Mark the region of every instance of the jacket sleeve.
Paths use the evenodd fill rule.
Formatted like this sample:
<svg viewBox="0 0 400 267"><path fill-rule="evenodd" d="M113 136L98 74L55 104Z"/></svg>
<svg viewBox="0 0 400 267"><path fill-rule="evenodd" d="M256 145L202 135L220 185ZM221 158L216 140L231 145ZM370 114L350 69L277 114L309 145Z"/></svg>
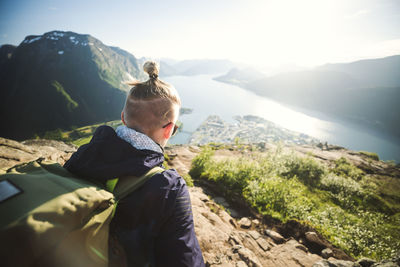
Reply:
<svg viewBox="0 0 400 267"><path fill-rule="evenodd" d="M165 222L155 243L155 250L156 266L190 266L201 267L205 266L199 244L195 234L193 218L189 193L185 183L178 192L171 215Z"/></svg>

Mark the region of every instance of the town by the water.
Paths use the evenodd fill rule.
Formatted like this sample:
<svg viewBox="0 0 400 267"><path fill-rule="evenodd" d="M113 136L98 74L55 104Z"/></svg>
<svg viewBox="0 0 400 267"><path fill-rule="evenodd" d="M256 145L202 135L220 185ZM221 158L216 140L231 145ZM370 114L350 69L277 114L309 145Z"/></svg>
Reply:
<svg viewBox="0 0 400 267"><path fill-rule="evenodd" d="M190 144L199 144L201 145L213 142L214 143L232 143L236 142L245 143L268 143L281 142L285 144L294 144L298 145L311 144L317 145L321 142L317 139L305 134L289 130L274 123L253 115L239 116L234 117L236 123L229 123L223 120L219 116L213 115L207 118L197 129L192 135L189 141Z"/></svg>

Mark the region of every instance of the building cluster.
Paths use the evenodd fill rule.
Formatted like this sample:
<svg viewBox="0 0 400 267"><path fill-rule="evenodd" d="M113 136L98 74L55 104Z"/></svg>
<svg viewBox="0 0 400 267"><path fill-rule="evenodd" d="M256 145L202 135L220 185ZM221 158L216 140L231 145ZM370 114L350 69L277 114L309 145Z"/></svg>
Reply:
<svg viewBox="0 0 400 267"><path fill-rule="evenodd" d="M208 117L198 128L192 135L189 141L190 144L199 144L201 145L213 142L216 143L233 143L237 142L244 143L261 143L259 142L272 143L281 142L285 144L294 144L298 145L311 144L318 144L320 141L308 135L286 129L276 124L259 117L250 115L244 116L234 116L235 123L228 123L222 120L219 116L214 115Z"/></svg>

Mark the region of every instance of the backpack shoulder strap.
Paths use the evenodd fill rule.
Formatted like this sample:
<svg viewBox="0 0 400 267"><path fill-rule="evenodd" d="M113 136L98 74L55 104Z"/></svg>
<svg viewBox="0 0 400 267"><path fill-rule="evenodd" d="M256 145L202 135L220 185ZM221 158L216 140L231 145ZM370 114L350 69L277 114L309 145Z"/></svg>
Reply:
<svg viewBox="0 0 400 267"><path fill-rule="evenodd" d="M148 180L156 174L165 171L163 168L156 166L140 177L131 176L127 176L119 178L118 177L118 182L114 180L114 187L112 191L117 201L125 197L136 190L140 187ZM111 189L113 188L108 188Z"/></svg>

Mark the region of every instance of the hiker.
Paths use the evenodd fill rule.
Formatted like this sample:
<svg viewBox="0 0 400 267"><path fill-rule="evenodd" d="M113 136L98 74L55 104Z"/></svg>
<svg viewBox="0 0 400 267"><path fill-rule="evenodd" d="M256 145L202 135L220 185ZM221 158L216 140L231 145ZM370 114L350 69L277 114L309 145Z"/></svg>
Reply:
<svg viewBox="0 0 400 267"><path fill-rule="evenodd" d="M118 177L131 176L140 177L155 166L161 166L164 160L163 149L169 139L177 130L177 121L181 104L179 96L174 88L158 78L159 68L157 63L148 60L144 65L144 71L150 76L146 82L133 82L120 117L124 125L119 127L115 130L108 126L101 126L97 128L90 142L80 147L63 166L68 170L79 176L93 179L104 184L110 179ZM174 169L168 169L151 177L147 182L136 191L119 201L110 228L110 235L123 247L122 252L110 246L110 259L117 254L125 254L127 266L204 266L202 254L195 233L189 193L184 180Z"/></svg>

